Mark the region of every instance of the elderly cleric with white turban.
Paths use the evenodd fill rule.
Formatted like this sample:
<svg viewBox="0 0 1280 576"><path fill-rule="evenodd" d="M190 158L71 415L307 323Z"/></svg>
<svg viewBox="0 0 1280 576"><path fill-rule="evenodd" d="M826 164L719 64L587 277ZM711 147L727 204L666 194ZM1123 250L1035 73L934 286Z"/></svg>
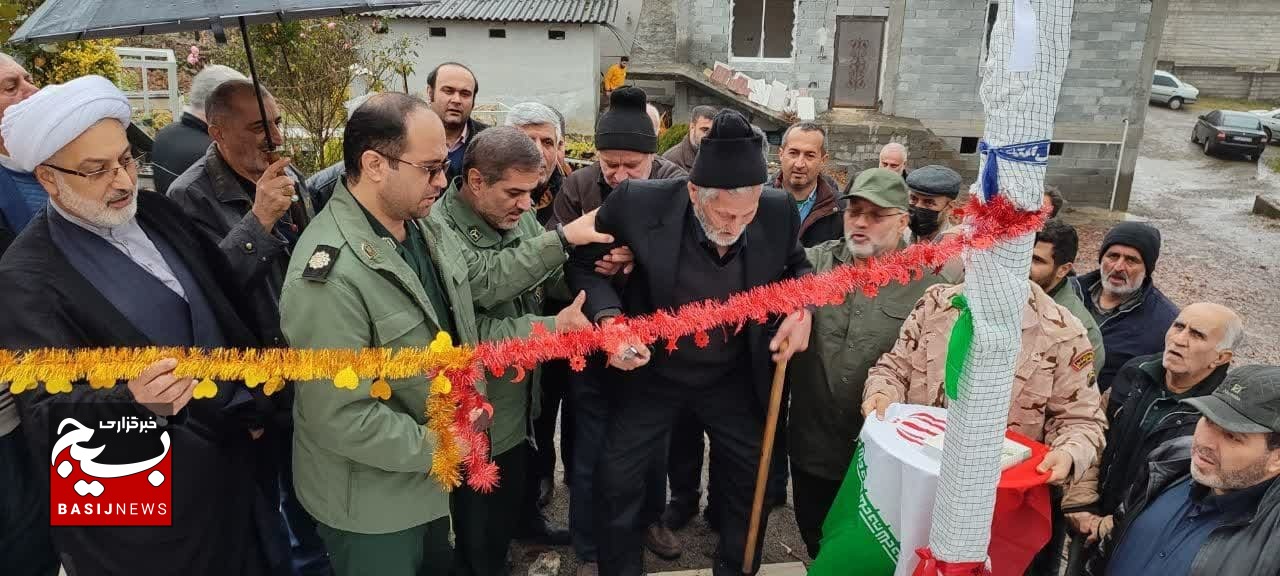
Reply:
<svg viewBox="0 0 1280 576"><path fill-rule="evenodd" d="M123 93L107 79L100 76L84 76L60 85L47 86L26 100L7 109L0 126L12 160L21 169L36 174L37 179L46 190L56 208L104 228L119 226L133 217L136 206L136 167L124 166L133 162L125 132L131 118L131 107ZM74 158L84 159L72 164ZM126 169L115 170L116 165Z"/></svg>
<svg viewBox="0 0 1280 576"><path fill-rule="evenodd" d="M199 238L180 209L161 194L138 191L137 159L133 157L125 131L132 110L124 94L104 77L88 76L46 88L6 111L0 126L12 160L33 173L50 195L50 208L35 216L0 260L0 349L146 347L255 347L259 341L238 311L238 292L217 247ZM74 417L83 423L155 416L169 439L171 502L162 526L93 526L95 518L82 515L49 529L66 573L87 576L102 574L267 575L288 560L288 545L275 504L275 465L264 436L278 433L271 419L273 402L259 391L223 383L213 398L193 400L194 380L173 374L178 362L165 358L143 368L135 378L98 391L82 379L58 395L42 387L17 396L23 427L33 454L52 454L48 433L61 418ZM134 440L126 454L109 437L104 440L104 458L148 459L164 454L161 443Z"/></svg>

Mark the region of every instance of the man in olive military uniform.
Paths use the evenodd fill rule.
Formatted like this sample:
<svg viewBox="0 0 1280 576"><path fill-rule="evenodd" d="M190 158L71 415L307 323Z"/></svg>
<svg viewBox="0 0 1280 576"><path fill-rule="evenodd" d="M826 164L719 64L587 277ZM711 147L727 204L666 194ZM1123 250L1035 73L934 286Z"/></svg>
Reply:
<svg viewBox="0 0 1280 576"><path fill-rule="evenodd" d="M344 130L345 183L339 181L327 206L302 235L287 272L281 303L282 329L291 345L300 348L424 347L442 330L457 342L475 344L479 336L465 266L457 248L427 216L445 184L447 161L443 124L426 103L405 94L386 93L369 100L355 112ZM327 381L301 382L296 387L294 472L298 498L315 519L337 575L448 575L452 566L448 498L438 483L428 475L437 439L425 427L424 405L430 389L420 376L391 382L392 396L385 401L370 396L371 380L362 380L355 391L337 388Z"/></svg>
<svg viewBox="0 0 1280 576"><path fill-rule="evenodd" d="M897 340L901 326L926 288L943 280L938 276L928 274L905 285L893 282L881 288L874 299L857 292L846 294L843 304L818 308L815 314L810 346L791 360L788 372L792 394L788 435L795 500L794 509L799 530L811 557L817 557L822 524L846 473L863 420L858 408L868 370ZM904 248L903 234L909 223L908 192L902 177L885 167L860 172L841 198L848 202L843 212L843 237L806 249L806 255L818 273L844 265L864 266L867 260Z"/></svg>
<svg viewBox="0 0 1280 576"><path fill-rule="evenodd" d="M450 188L430 217L457 237L459 246L470 262L512 250L545 232L533 211L532 193L540 186L546 166L538 148L519 128L501 127L482 131L469 143L461 173L461 190ZM452 495L453 524L456 537L455 573L461 576L505 576L509 572L506 561L509 545L520 520L530 453L527 443L532 441L531 424L539 409L540 371L534 370L517 383L512 372L488 384L488 397L494 408L489 432L492 456L502 472L502 481L492 493L482 494L461 486ZM502 302L477 304L475 313L493 320L481 324L480 339L491 340L527 336L536 323L551 331L581 328L591 325L580 309L586 296L581 294L556 316L542 316L545 297L552 296L561 301L571 300L561 267L556 269L534 287Z"/></svg>

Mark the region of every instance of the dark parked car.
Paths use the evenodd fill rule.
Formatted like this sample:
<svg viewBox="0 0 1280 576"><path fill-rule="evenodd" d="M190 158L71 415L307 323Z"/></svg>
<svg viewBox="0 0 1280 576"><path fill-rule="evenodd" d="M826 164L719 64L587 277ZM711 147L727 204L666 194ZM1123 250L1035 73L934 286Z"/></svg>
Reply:
<svg viewBox="0 0 1280 576"><path fill-rule="evenodd" d="M1204 154L1210 154L1216 151L1223 151L1245 155L1249 160L1257 162L1263 153L1267 142L1267 136L1257 116L1244 112L1216 110L1200 116L1191 134L1191 142L1203 145Z"/></svg>

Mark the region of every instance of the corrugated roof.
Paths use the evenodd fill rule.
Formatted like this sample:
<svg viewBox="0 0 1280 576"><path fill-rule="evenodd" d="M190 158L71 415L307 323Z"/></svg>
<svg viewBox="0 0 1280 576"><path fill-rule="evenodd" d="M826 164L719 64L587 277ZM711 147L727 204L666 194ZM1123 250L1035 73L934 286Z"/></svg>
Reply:
<svg viewBox="0 0 1280 576"><path fill-rule="evenodd" d="M467 20L513 22L582 23L604 24L610 22L616 13L618 0L442 0L435 4L386 11L380 14L395 18L418 18L440 20Z"/></svg>

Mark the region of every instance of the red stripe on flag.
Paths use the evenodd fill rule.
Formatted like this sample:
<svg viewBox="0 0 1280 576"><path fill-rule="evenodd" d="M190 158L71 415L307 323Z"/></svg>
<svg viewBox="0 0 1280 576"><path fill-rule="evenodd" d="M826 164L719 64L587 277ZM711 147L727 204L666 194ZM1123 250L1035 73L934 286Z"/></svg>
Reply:
<svg viewBox="0 0 1280 576"><path fill-rule="evenodd" d="M923 445L923 439L916 437L916 436L905 431L901 428L897 428L898 435L910 442L917 445Z"/></svg>
<svg viewBox="0 0 1280 576"><path fill-rule="evenodd" d="M916 416L934 423L938 426L944 428L946 424L946 420L937 417L931 414L922 412L916 414Z"/></svg>

